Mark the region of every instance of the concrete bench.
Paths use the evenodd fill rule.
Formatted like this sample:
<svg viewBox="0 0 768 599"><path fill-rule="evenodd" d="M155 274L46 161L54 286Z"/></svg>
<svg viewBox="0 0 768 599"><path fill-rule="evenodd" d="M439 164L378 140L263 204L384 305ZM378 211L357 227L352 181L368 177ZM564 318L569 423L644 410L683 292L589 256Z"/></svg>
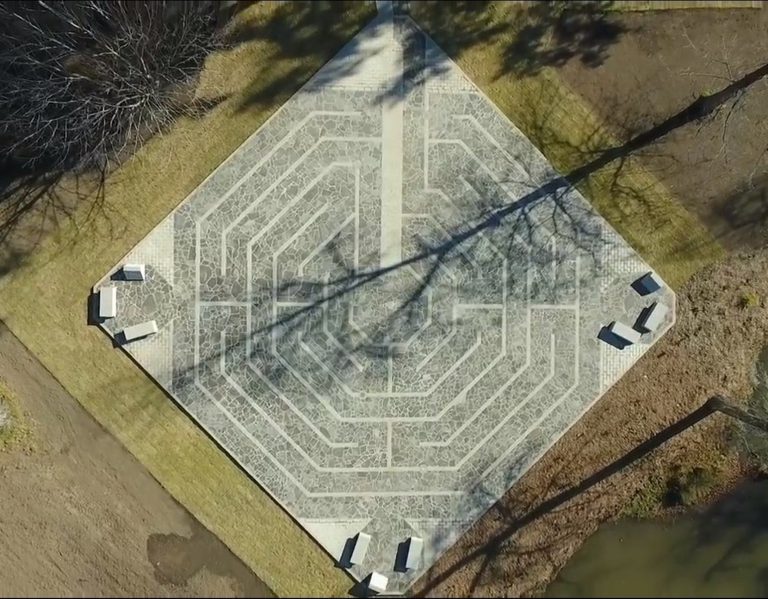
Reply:
<svg viewBox="0 0 768 599"><path fill-rule="evenodd" d="M360 531L354 538L354 547L350 556L349 561L350 564L360 564L364 561L371 539L371 535Z"/></svg>
<svg viewBox="0 0 768 599"><path fill-rule="evenodd" d="M144 281L146 277L145 272L145 264L125 264L122 268L123 274L126 280L135 281Z"/></svg>
<svg viewBox="0 0 768 599"><path fill-rule="evenodd" d="M406 570L413 570L417 569L421 566L423 549L423 539L416 537L410 537L407 542L407 551L404 565Z"/></svg>
<svg viewBox="0 0 768 599"><path fill-rule="evenodd" d="M631 286L639 295L643 296L651 294L659 290L664 286L662 281L656 274L651 271L649 271L633 282Z"/></svg>
<svg viewBox="0 0 768 599"><path fill-rule="evenodd" d="M115 286L110 286L99 289L99 317L105 319L115 317L117 312L117 305L116 292L117 290Z"/></svg>
<svg viewBox="0 0 768 599"><path fill-rule="evenodd" d="M635 329L644 333L651 332L655 332L664 321L670 309L663 303L655 302L643 310L639 316L635 324Z"/></svg>
<svg viewBox="0 0 768 599"><path fill-rule="evenodd" d="M634 344L639 342L641 338L641 333L630 327L620 322L614 321L608 327L609 332L629 344Z"/></svg>
<svg viewBox="0 0 768 599"><path fill-rule="evenodd" d="M156 321L152 320L135 325L129 326L123 330L123 335L126 341L134 340L154 334L158 332Z"/></svg>
<svg viewBox="0 0 768 599"><path fill-rule="evenodd" d="M368 589L377 593L381 593L385 592L387 587L388 581L387 577L377 572L371 572L368 583Z"/></svg>

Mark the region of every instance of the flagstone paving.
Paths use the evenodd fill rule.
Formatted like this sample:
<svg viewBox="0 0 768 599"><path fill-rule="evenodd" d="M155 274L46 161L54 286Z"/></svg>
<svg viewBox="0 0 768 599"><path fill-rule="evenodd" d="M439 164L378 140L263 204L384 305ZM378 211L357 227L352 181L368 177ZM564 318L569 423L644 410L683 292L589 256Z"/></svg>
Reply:
<svg viewBox="0 0 768 599"><path fill-rule="evenodd" d="M122 346L195 420L337 560L349 538L362 530L373 537L364 563L350 569L360 580L375 570L389 577L389 591L404 591L572 425L673 322L674 309L657 333L644 336L642 343L619 350L596 339L602 327L617 319L631 326L642 307L659 300L674 308L674 293L665 288L649 297L638 297L629 283L650 269L573 189L567 187L539 152L414 24L385 5L377 18L125 258L147 264L146 282L121 281L112 271L100 284L118 285L118 316L101 324L116 340L125 326L156 319L158 334ZM394 572L397 546L412 534L425 540L422 567L406 573Z"/></svg>

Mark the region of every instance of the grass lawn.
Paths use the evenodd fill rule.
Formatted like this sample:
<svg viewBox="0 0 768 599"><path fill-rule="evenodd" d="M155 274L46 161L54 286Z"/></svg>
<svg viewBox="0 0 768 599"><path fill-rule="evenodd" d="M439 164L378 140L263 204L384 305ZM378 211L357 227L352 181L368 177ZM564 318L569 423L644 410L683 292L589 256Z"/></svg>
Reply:
<svg viewBox="0 0 768 599"><path fill-rule="evenodd" d="M515 30L508 25L519 18L520 4L495 1L481 10L466 10L465 3L433 2L416 2L411 4L412 16L490 98L535 144L560 172L565 173L594 159L599 151L620 144L609 133L585 102L569 90L552 69L544 68L534 76L523 77L507 71L504 66L506 56L515 41ZM679 287L698 269L724 255L724 251L694 215L690 214L635 158L621 164L613 163L594 174L578 187L606 220L674 287ZM494 35L484 35L488 31L494 31Z"/></svg>
<svg viewBox="0 0 768 599"><path fill-rule="evenodd" d="M331 558L183 414L155 384L120 351L116 351L102 331L86 325L86 301L93 284L160 221L277 109L303 82L374 16L373 4L359 2L343 6L327 3L256 3L239 15L238 46L210 59L201 83L202 94L227 98L202 118L182 120L166 133L151 140L142 150L107 180L100 201L81 200L74 214L61 222L55 231L0 282L0 317L76 399L147 467L154 477L201 522L226 543L276 594L283 596L337 596L352 586L349 578L333 566ZM56 191L61 205L74 204L75 181L64 181Z"/></svg>

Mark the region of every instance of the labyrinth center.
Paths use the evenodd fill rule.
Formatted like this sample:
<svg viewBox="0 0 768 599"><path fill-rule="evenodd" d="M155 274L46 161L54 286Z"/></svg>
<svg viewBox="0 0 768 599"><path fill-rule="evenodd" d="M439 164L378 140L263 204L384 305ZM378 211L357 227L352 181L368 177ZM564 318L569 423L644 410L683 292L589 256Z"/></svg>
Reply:
<svg viewBox="0 0 768 599"><path fill-rule="evenodd" d="M365 561L350 570L360 580L373 570L387 575L390 591L404 591L558 439L671 324L672 318L641 343L619 350L597 339L601 327L615 320L630 323L647 302L629 284L650 269L572 188L562 188L554 197L536 192L559 177L541 154L407 17L383 12L132 250L123 262L146 264L146 282L112 280L120 265L98 285L117 285L118 316L101 324L113 336L133 324L155 319L159 333L122 346L221 446L337 560L349 539L360 531L372 535ZM412 535L425 539L421 567L407 572L394 571L398 545ZM673 292L662 288L664 303L674 307Z"/></svg>

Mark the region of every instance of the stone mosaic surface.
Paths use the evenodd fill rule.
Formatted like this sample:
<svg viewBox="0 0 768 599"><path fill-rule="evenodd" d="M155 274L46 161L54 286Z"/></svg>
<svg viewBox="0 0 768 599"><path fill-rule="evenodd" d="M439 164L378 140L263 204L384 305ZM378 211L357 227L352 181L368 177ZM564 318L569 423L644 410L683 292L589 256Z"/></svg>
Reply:
<svg viewBox="0 0 768 599"><path fill-rule="evenodd" d="M337 560L348 538L363 530L373 536L366 560L350 570L360 580L373 570L390 577L389 590L403 591L523 474L672 323L674 309L661 331L645 336L642 343L620 351L596 339L599 330L615 319L631 325L643 306L661 300L674 308L674 296L668 289L640 298L629 283L650 269L556 173L532 145L407 17L384 11L125 258L148 265L146 282L119 281L118 266L99 285L118 285L118 316L100 324L113 337L125 327L154 318L160 329L158 335L122 346ZM413 534L425 540L422 569L404 573L394 571L398 545Z"/></svg>

